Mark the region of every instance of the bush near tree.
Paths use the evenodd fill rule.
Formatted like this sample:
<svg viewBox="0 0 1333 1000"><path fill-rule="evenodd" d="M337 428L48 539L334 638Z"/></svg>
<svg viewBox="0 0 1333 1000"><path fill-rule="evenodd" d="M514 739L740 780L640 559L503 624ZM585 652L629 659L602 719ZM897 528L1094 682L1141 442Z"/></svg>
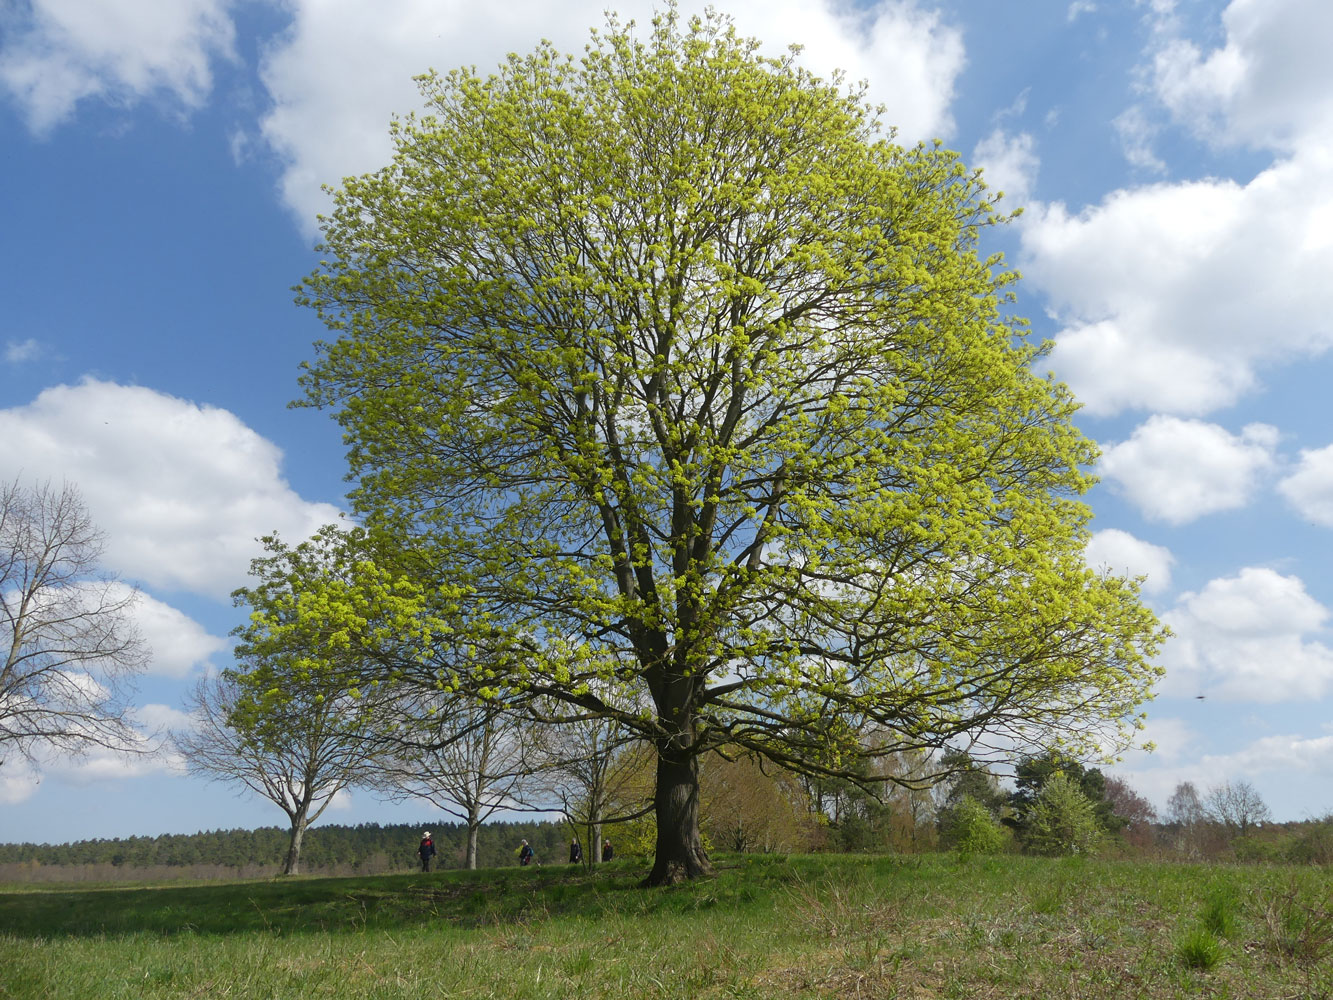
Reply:
<svg viewBox="0 0 1333 1000"><path fill-rule="evenodd" d="M966 793L957 804L952 807L949 824L943 838L944 844L963 856L995 854L1006 850L1012 842L1012 834L997 821L989 809Z"/></svg>
<svg viewBox="0 0 1333 1000"><path fill-rule="evenodd" d="M1095 850L1105 835L1105 830L1094 804L1083 791L1076 780L1062 772L1056 772L1045 781L1036 799L1025 813L1020 836L1025 849L1037 854L1056 855L1087 854Z"/></svg>

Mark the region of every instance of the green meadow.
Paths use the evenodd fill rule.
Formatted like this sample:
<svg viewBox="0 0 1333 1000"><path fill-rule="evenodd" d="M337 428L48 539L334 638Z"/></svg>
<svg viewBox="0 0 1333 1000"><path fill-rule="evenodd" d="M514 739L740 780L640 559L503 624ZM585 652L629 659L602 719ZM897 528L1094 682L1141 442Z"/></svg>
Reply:
<svg viewBox="0 0 1333 1000"><path fill-rule="evenodd" d="M0 890L0 998L450 998L1141 997L1317 998L1333 996L1333 879L1318 867L1210 866L1089 859L801 856L722 856L716 877L666 889L641 890L639 865L620 861L592 873L564 866L354 878L311 878L156 885L5 887Z"/></svg>

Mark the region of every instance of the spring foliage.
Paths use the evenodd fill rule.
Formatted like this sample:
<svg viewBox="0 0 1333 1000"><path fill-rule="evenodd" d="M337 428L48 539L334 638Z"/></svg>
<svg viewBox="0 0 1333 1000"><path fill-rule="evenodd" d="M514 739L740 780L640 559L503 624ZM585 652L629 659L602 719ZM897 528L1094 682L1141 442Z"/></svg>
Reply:
<svg viewBox="0 0 1333 1000"><path fill-rule="evenodd" d="M376 675L497 694L544 695L623 722L653 742L674 783L698 783L691 761L721 745L755 752L795 769L852 776L867 721L891 732L881 751L936 747L955 737L1051 738L1106 746L1128 738L1153 680L1157 625L1131 582L1089 572L1082 559L1092 445L1070 422L1076 405L1064 387L1033 370L1042 352L1002 307L1015 274L977 252L979 231L1000 220L980 178L940 146L898 147L859 91L813 77L791 57L768 58L717 14L682 25L671 9L643 33L615 21L575 60L544 45L485 76L462 70L419 80L430 112L395 122L393 163L342 185L324 229L326 258L305 283L303 297L335 333L303 376L310 404L333 408L347 436L356 510L382 543L372 556L345 551L332 578L303 580L281 608L257 604L251 647L299 633L354 647Z"/></svg>

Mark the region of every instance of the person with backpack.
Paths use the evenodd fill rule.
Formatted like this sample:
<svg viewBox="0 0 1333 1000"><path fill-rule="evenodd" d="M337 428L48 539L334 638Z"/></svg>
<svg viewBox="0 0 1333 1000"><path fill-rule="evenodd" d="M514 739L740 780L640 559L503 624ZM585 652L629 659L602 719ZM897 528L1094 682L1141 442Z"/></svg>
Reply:
<svg viewBox="0 0 1333 1000"><path fill-rule="evenodd" d="M520 848L518 853L520 866L527 866L531 864L534 859L534 853L532 848L526 840L522 840Z"/></svg>

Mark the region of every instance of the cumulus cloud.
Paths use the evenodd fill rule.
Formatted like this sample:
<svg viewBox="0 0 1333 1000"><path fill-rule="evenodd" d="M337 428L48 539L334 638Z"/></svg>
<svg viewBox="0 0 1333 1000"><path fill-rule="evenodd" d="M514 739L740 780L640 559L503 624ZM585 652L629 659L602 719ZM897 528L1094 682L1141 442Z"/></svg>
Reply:
<svg viewBox="0 0 1333 1000"><path fill-rule="evenodd" d="M1322 134L1325 142L1333 114L1333 62L1328 59L1328 39L1333 36L1333 6L1323 0L1232 0L1220 16L1225 40L1209 51L1189 39L1174 37L1164 39L1152 62L1154 92L1176 119L1216 144L1247 144L1290 152Z"/></svg>
<svg viewBox="0 0 1333 1000"><path fill-rule="evenodd" d="M1161 686L1162 694L1193 695L1201 691L1220 698L1268 703L1318 699L1333 691L1333 651L1320 639L1330 612L1306 592L1304 583L1297 577L1282 575L1270 569L1250 567L1233 577L1213 579L1201 591L1182 594L1176 606L1161 617L1176 635L1165 647L1161 660L1168 673Z"/></svg>
<svg viewBox="0 0 1333 1000"><path fill-rule="evenodd" d="M276 530L288 538L300 539L340 516L336 506L305 501L281 478L282 451L226 410L197 404L145 388L87 379L78 385L46 388L31 404L0 411L0 467L23 470L24 477L76 483L93 519L108 537L103 561L108 569L153 587L176 588L222 599L245 581L249 560L261 551L255 538ZM185 659L198 655L209 643L187 629L165 662L180 670ZM149 628L162 623L165 614L148 605Z"/></svg>
<svg viewBox="0 0 1333 1000"><path fill-rule="evenodd" d="M1205 514L1246 506L1261 481L1261 475L1272 467L1279 432L1266 424L1249 424L1236 436L1216 424L1158 415L1138 427L1127 441L1104 447L1099 470L1148 518L1181 525Z"/></svg>
<svg viewBox="0 0 1333 1000"><path fill-rule="evenodd" d="M1111 414L1131 408L1197 416L1230 404L1255 387L1262 367L1321 352L1333 344L1333 326L1322 295L1333 263L1333 156L1313 151L1271 167L1245 185L1223 180L1157 185L1111 193L1102 203L1075 215L1059 204L1042 206L1027 215L1021 231L1024 273L1047 294L1053 314L1061 324L1050 364L1095 414Z"/></svg>
<svg viewBox="0 0 1333 1000"><path fill-rule="evenodd" d="M1108 529L1093 533L1085 549L1085 560L1089 566L1127 577L1144 577L1142 588L1145 593L1159 593L1170 587L1173 556L1169 549L1143 541L1129 533L1118 529Z"/></svg>
<svg viewBox="0 0 1333 1000"><path fill-rule="evenodd" d="M1297 470L1279 482L1278 489L1301 514L1313 522L1333 528L1333 444L1322 449L1302 450Z"/></svg>
<svg viewBox="0 0 1333 1000"><path fill-rule="evenodd" d="M1121 143L1125 157L1133 166L1155 173L1165 173L1166 165L1153 151L1153 143L1158 133L1158 128L1151 116L1142 105L1133 105L1114 119L1113 124Z"/></svg>
<svg viewBox="0 0 1333 1000"><path fill-rule="evenodd" d="M127 718L133 731L132 747L141 752L120 752L105 747L91 746L76 754L62 753L40 742L31 748L32 760L11 753L0 768L0 805L14 805L33 797L43 780L54 778L64 784L84 787L104 781L160 774L185 774L185 761L165 744L163 737L169 729L188 728L192 723L190 716L173 707L160 704L149 704L131 709Z"/></svg>
<svg viewBox="0 0 1333 1000"><path fill-rule="evenodd" d="M41 779L41 773L30 762L16 755L10 754L0 767L0 805L17 805L32 797L38 789Z"/></svg>
<svg viewBox="0 0 1333 1000"><path fill-rule="evenodd" d="M1040 162L1035 150L1035 141L1029 133L1010 135L997 128L975 146L971 160L973 166L983 168L985 180L992 190L1004 192L1007 206L1015 208L1025 205L1031 194L1039 168Z"/></svg>
<svg viewBox="0 0 1333 1000"><path fill-rule="evenodd" d="M1149 57L1150 96L1118 117L1116 125L1132 163L1157 171L1161 165L1150 145L1167 117L1218 144L1244 144L1271 149L1278 158L1247 182L1209 178L1123 189L1076 213L1060 203L1040 206L1026 215L1021 231L1023 272L1049 297L1051 314L1060 325L1050 363L1093 413L1107 415L1130 409L1199 416L1231 404L1258 386L1264 368L1319 354L1333 345L1333 323L1323 302L1327 276L1333 272L1333 61L1327 58L1326 38L1333 34L1333 6L1322 0L1233 0L1221 18L1226 41L1208 53L1179 34L1180 22L1165 8Z"/></svg>
<svg viewBox="0 0 1333 1000"><path fill-rule="evenodd" d="M34 132L45 132L71 115L80 101L93 97L128 105L161 94L188 110L204 102L212 86L212 61L233 56L234 28L228 12L233 0L180 0L147 4L139 0L30 0L8 14L4 41L0 45L0 85L20 108Z"/></svg>
<svg viewBox="0 0 1333 1000"><path fill-rule="evenodd" d="M144 641L151 651L148 672L156 675L183 679L198 670L206 669L212 656L228 647L227 641L211 634L200 624L176 609L144 593L140 593L132 609L133 618Z"/></svg>
<svg viewBox="0 0 1333 1000"><path fill-rule="evenodd" d="M455 0L388 0L374 5L318 0L293 0L291 29L268 51L260 72L274 104L259 126L263 138L285 163L281 190L287 204L307 228L328 203L319 186L384 165L392 155L387 130L390 115L416 110L421 104L411 77L432 68L444 71L460 65L474 65L485 73L512 50L529 51L544 37L566 52L581 53L591 28L603 26L605 3L583 0L556 5L527 0L501 5L478 5ZM887 105L886 122L898 126L903 141L947 137L954 128L948 108L965 59L961 32L912 0L884 0L856 7L828 0L736 0L725 7L742 33L762 38L771 53L781 54L791 42L803 44L802 63L821 76L842 68L850 81L868 80L874 100ZM649 0L631 0L616 6L622 17L647 25L655 7ZM680 5L685 18L704 10L704 3L687 0Z"/></svg>

